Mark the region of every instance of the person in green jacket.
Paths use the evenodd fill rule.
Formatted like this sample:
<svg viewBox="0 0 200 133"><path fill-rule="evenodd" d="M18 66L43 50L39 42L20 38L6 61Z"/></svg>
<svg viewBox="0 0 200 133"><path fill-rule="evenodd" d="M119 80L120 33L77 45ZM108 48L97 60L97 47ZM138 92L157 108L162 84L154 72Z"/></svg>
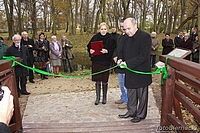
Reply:
<svg viewBox="0 0 200 133"><path fill-rule="evenodd" d="M8 47L9 46L5 43L4 43L3 39L4 40L1 36L0 38L0 60L2 60L2 59L5 54Z"/></svg>

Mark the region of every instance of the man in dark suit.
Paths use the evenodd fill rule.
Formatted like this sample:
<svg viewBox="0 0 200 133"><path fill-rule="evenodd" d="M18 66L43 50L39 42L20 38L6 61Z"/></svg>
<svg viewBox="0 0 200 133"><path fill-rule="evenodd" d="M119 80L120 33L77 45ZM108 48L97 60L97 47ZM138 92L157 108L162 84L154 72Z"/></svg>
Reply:
<svg viewBox="0 0 200 133"><path fill-rule="evenodd" d="M8 48L6 52L6 56L11 56L20 57L20 63L25 64L23 65L27 65L27 57L29 56L28 54L28 50L26 46L25 48L25 46L21 44L21 36L17 34L16 34L12 37L13 43L9 48ZM28 70L22 66L18 65L16 65L14 70L15 70L16 80L18 93L18 97L20 97L20 94L28 95L31 93L27 92L26 87L26 77L28 74ZM20 83L20 88L19 86Z"/></svg>
<svg viewBox="0 0 200 133"><path fill-rule="evenodd" d="M124 28L127 35L123 46L120 51L118 57L118 61L117 61L121 68L125 68L121 65L125 65L131 69L134 70L142 72L149 72L151 71L150 62L150 56L151 48L152 44L151 37L148 33L142 31L137 27L136 20L133 18L127 18L124 22ZM119 115L120 118L124 118L133 117L130 121L136 123L146 118L147 114L148 98L148 87L152 82L152 76L147 74L140 74L134 73L128 70L125 70L125 87L127 88L128 100L127 107L128 111L127 113L123 115Z"/></svg>
<svg viewBox="0 0 200 133"><path fill-rule="evenodd" d="M22 45L23 45L28 48L29 54L27 62L29 67L33 67L34 59L33 51L35 48L34 40L28 37L28 33L25 31L24 30L21 34L22 38L21 41ZM29 71L29 82L34 83L35 83L33 79L34 79L34 75L32 70L29 69L28 73Z"/></svg>

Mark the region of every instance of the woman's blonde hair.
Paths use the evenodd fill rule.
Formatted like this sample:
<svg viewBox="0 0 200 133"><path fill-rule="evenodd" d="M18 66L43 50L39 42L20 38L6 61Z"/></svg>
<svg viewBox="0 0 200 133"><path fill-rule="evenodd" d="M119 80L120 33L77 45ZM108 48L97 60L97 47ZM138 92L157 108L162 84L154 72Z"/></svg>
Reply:
<svg viewBox="0 0 200 133"><path fill-rule="evenodd" d="M98 29L100 30L102 26L106 26L106 27L108 31L108 25L104 22L103 22L99 24Z"/></svg>

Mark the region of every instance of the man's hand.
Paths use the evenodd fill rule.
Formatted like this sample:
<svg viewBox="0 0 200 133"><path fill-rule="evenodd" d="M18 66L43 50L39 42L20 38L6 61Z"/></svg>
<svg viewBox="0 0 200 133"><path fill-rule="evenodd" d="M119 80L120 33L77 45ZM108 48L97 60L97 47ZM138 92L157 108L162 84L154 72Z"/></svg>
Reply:
<svg viewBox="0 0 200 133"><path fill-rule="evenodd" d="M116 64L117 62L117 57L114 57L113 59Z"/></svg>
<svg viewBox="0 0 200 133"><path fill-rule="evenodd" d="M3 91L4 89L4 93L3 98L0 102L0 122L2 122L6 124L7 125L9 125L9 123L12 117L14 109L13 100L13 96L12 96L10 91L8 87L4 86L0 87L2 88Z"/></svg>
<svg viewBox="0 0 200 133"><path fill-rule="evenodd" d="M120 64L122 61L122 59L118 59L120 60L117 60L117 64Z"/></svg>
<svg viewBox="0 0 200 133"><path fill-rule="evenodd" d="M123 66L127 66L126 63L127 62L121 62L120 64L120 68L126 68Z"/></svg>

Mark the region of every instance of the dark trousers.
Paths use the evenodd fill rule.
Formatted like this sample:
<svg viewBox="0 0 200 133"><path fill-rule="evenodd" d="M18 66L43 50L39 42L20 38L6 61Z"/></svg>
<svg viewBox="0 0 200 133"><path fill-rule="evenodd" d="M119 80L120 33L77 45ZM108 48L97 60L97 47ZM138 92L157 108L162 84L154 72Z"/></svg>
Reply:
<svg viewBox="0 0 200 133"><path fill-rule="evenodd" d="M74 71L72 63L72 60L70 59L66 59L61 60L63 61L63 64L64 72L68 72L68 68L69 65L70 72L73 72ZM68 60L68 65L67 67L67 64L66 60Z"/></svg>
<svg viewBox="0 0 200 133"><path fill-rule="evenodd" d="M32 70L30 69L28 69L29 78L29 82L30 81L34 79L34 74ZM33 62L29 61L28 62L28 66L33 68Z"/></svg>
<svg viewBox="0 0 200 133"><path fill-rule="evenodd" d="M26 77L24 76L22 77L16 77L16 81L18 93L21 93L26 92ZM20 85L19 86L19 84L20 84ZM20 88L21 88L21 89L20 90Z"/></svg>
<svg viewBox="0 0 200 133"><path fill-rule="evenodd" d="M150 55L151 65L152 69L153 68L155 67L156 59L156 55Z"/></svg>
<svg viewBox="0 0 200 133"><path fill-rule="evenodd" d="M135 89L129 89L127 88L128 99L127 108L129 113L134 115L136 117L142 118L146 118L147 114L148 98L148 87L149 86Z"/></svg>
<svg viewBox="0 0 200 133"><path fill-rule="evenodd" d="M33 80L34 79L34 75L32 70L29 69L28 73L29 71L29 81ZM32 67L33 67L33 66L32 65Z"/></svg>
<svg viewBox="0 0 200 133"><path fill-rule="evenodd" d="M192 58L192 61L198 63L199 63L199 58Z"/></svg>

